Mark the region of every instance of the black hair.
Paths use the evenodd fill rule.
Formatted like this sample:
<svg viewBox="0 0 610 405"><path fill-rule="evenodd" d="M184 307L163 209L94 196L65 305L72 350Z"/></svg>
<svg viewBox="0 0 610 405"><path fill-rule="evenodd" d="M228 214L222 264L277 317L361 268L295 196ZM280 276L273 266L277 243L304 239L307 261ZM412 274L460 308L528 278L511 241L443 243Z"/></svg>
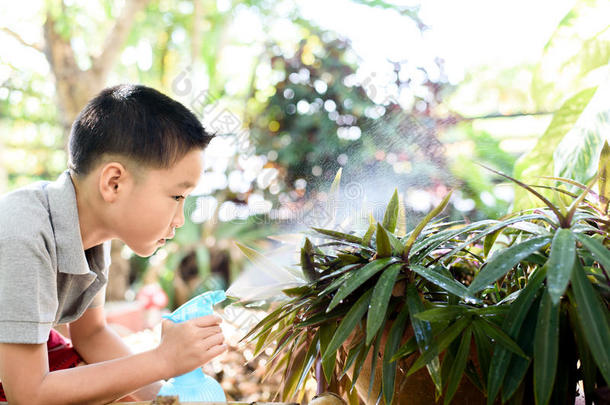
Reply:
<svg viewBox="0 0 610 405"><path fill-rule="evenodd" d="M70 170L79 176L86 176L99 161L106 154L123 156L141 165L156 169L169 168L194 148L204 149L213 137L205 131L197 117L183 105L154 89L141 85L124 84L104 89L85 106L73 123L69 141Z"/></svg>

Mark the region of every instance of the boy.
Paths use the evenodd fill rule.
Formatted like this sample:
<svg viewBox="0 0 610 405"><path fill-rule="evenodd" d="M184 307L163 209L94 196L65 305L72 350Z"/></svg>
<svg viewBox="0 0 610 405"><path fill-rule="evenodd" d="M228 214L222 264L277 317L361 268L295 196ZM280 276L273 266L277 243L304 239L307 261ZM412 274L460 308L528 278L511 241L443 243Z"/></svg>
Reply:
<svg viewBox="0 0 610 405"><path fill-rule="evenodd" d="M226 350L218 316L209 316L178 324L164 320L161 343L155 350L133 355L121 340L105 323L103 307L109 260L109 241L114 238L122 240L139 256L151 256L184 222L184 197L194 189L202 171L202 152L212 137L205 132L197 118L181 104L154 90L143 86L121 85L103 90L82 110L72 127L69 146L69 168L54 182L39 182L0 197L0 381L10 404L104 404L129 395L129 400L152 399L160 388L160 381L195 369ZM72 345L51 328L55 325L68 323Z"/></svg>

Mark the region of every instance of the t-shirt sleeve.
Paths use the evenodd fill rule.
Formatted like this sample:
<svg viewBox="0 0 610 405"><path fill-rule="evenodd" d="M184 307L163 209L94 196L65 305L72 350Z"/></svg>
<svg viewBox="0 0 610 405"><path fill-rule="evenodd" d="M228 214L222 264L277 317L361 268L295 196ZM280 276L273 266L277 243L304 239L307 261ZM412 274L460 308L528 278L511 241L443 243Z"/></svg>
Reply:
<svg viewBox="0 0 610 405"><path fill-rule="evenodd" d="M104 267L101 271L106 279L107 280L109 273L109 269L111 262L111 241L103 242L102 251ZM95 296L92 301L87 308L93 308L105 305L105 297L107 286L107 282L106 282L99 292Z"/></svg>
<svg viewBox="0 0 610 405"><path fill-rule="evenodd" d="M101 289L95 296L89 305L88 308L94 308L102 306L105 304L105 296L107 284L101 288Z"/></svg>
<svg viewBox="0 0 610 405"><path fill-rule="evenodd" d="M46 342L55 318L58 306L57 289L57 280L50 256L43 239L20 237L0 238L0 343L27 343L34 344Z"/></svg>

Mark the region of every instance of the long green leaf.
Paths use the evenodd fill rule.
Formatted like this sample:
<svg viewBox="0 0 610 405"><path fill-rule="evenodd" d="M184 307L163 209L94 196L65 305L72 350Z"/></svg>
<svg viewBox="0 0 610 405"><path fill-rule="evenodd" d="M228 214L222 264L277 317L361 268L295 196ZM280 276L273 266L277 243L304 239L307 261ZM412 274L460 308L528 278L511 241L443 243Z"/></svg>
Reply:
<svg viewBox="0 0 610 405"><path fill-rule="evenodd" d="M396 236L402 238L407 234L407 225L406 210L403 197L399 194L398 211L398 215L395 233Z"/></svg>
<svg viewBox="0 0 610 405"><path fill-rule="evenodd" d="M607 309L604 308L597 293L585 275L585 271L577 260L572 277L572 288L574 292L575 303L577 308L577 313L580 323L583 327L583 333L590 348L594 359L600 370L607 384L610 385L610 327L607 314Z"/></svg>
<svg viewBox="0 0 610 405"><path fill-rule="evenodd" d="M314 265L313 254L313 246L309 238L306 238L303 248L301 250L301 265L303 272L305 276L309 282L315 281L319 276L315 269Z"/></svg>
<svg viewBox="0 0 610 405"><path fill-rule="evenodd" d="M556 233L553 239L547 267L547 282L548 292L554 305L558 304L567 287L571 277L576 251L574 235L570 229L559 229Z"/></svg>
<svg viewBox="0 0 610 405"><path fill-rule="evenodd" d="M497 343L501 345L505 348L518 355L522 357L527 359L528 357L518 345L499 327L495 324L483 318L480 318L474 321L485 333Z"/></svg>
<svg viewBox="0 0 610 405"><path fill-rule="evenodd" d="M483 384L485 388L487 385L487 375L488 375L491 358L492 350L492 345L490 340L488 336L479 328L473 322L473 334L477 353L477 357L483 379Z"/></svg>
<svg viewBox="0 0 610 405"><path fill-rule="evenodd" d="M535 271L530 277L529 282L512 304L509 312L503 321L502 330L510 337L514 339L517 337L522 324L528 313L532 304L540 292L541 286L546 274L546 269L542 268ZM498 393L507 371L510 362L511 354L504 346L496 345L492 357L488 373L487 402L488 405L493 404Z"/></svg>
<svg viewBox="0 0 610 405"><path fill-rule="evenodd" d="M367 317L366 334L366 344L369 345L378 332L388 307L395 281L400 271L401 265L402 264L396 263L384 270L373 290L370 307Z"/></svg>
<svg viewBox="0 0 610 405"><path fill-rule="evenodd" d="M461 381L463 373L467 363L470 347L472 331L472 327L468 327L463 334L459 347L450 371L448 379L448 387L445 395L444 404L449 405L458 387L459 382Z"/></svg>
<svg viewBox="0 0 610 405"><path fill-rule="evenodd" d="M329 194L335 194L339 192L340 190L340 185L342 174L342 168L339 168L334 178L329 191Z"/></svg>
<svg viewBox="0 0 610 405"><path fill-rule="evenodd" d="M267 339L272 330L268 328L268 330L264 332L258 337L253 356L256 357L260 354L265 346L265 344L267 341Z"/></svg>
<svg viewBox="0 0 610 405"><path fill-rule="evenodd" d="M452 257L456 253L464 249L483 238L489 234L493 233L500 229L505 228L513 224L520 222L535 220L542 220L547 222L551 222L546 216L539 214L532 214L528 215L518 215L514 217L497 223L485 229L481 232L475 236L460 244L450 251L444 254L437 259L438 261L444 257Z"/></svg>
<svg viewBox="0 0 610 405"><path fill-rule="evenodd" d="M392 254L392 247L390 243L388 235L385 229L378 222L377 227L376 237L377 251L377 257L379 258L390 257Z"/></svg>
<svg viewBox="0 0 610 405"><path fill-rule="evenodd" d="M318 334L319 339L320 343L320 352L322 353L326 352L329 344L337 328L336 322L328 322L320 326ZM336 358L336 356L328 356L322 360L322 366L324 375L327 381L331 381L333 374Z"/></svg>
<svg viewBox="0 0 610 405"><path fill-rule="evenodd" d="M337 289L340 285L340 282L338 280L342 277L336 277L339 276L347 277L352 275L349 272L364 265L361 263L352 263L354 264L349 264L339 268L331 273L325 274L318 279L318 281L322 281L330 279L333 279L332 283L338 282ZM326 290L319 294L319 296L324 295L331 291L334 291L335 287L334 289ZM345 279L341 280L345 282Z"/></svg>
<svg viewBox="0 0 610 405"><path fill-rule="evenodd" d="M393 233L395 230L397 222L399 210L399 201L398 192L399 191L395 190L387 207L384 215L383 222L383 227L389 231L387 232Z"/></svg>
<svg viewBox="0 0 610 405"><path fill-rule="evenodd" d="M568 208L568 213L566 217L566 222L563 226L567 228L572 226L572 222L577 210L586 199L591 189L597 181L597 175L590 183L587 187L585 191L580 194L571 204Z"/></svg>
<svg viewBox="0 0 610 405"><path fill-rule="evenodd" d="M599 194L601 198L603 206L603 212L607 214L608 208L608 204L610 200L610 146L605 139L600 155L598 167L598 184Z"/></svg>
<svg viewBox="0 0 610 405"><path fill-rule="evenodd" d="M292 307L294 309L293 303L297 300L295 299L284 305L279 307L256 324L245 336L240 339L240 342L244 341L250 337L258 332L257 336L262 335L266 331L272 328L282 317L282 312L286 311L287 309Z"/></svg>
<svg viewBox="0 0 610 405"><path fill-rule="evenodd" d="M290 393L290 389L296 384L296 373L290 373L295 370L298 372L299 365L302 364L305 352L302 348L301 342L303 335L299 334L291 345L290 349L286 351L289 353L289 357L287 365L283 372L283 378L284 386L282 390L282 398L286 399Z"/></svg>
<svg viewBox="0 0 610 405"><path fill-rule="evenodd" d="M309 344L309 348L305 356L304 365L299 379L294 391L297 392L304 383L311 368L317 356L317 344L318 340L316 335L313 341Z"/></svg>
<svg viewBox="0 0 610 405"><path fill-rule="evenodd" d="M431 346L433 341L432 328L429 322L419 319L416 315L423 313L425 309L424 305L414 284L408 284L407 286L406 293L407 303L411 320L411 325L417 342L421 352L423 352ZM438 393L442 393L442 386L440 370L440 362L438 358L431 361L427 366L430 375Z"/></svg>
<svg viewBox="0 0 610 405"><path fill-rule="evenodd" d="M549 243L550 237L543 236L532 238L526 241L512 246L500 252L496 253L476 276L468 288L470 294L476 293L482 290L503 276L520 262Z"/></svg>
<svg viewBox="0 0 610 405"><path fill-rule="evenodd" d="M409 237L405 243L403 253L402 251L403 258L408 259L410 251L415 241L426 225L435 217L442 212L447 205L451 196L451 191L444 198L439 205L429 212L421 221L411 233Z"/></svg>
<svg viewBox="0 0 610 405"><path fill-rule="evenodd" d="M568 316L567 303L560 306L559 323L559 337L558 360L553 391L551 395L551 402L559 402L563 399L568 398L573 395L574 389L573 387L579 378L577 376L578 368L576 363L579 359L573 333L570 326Z"/></svg>
<svg viewBox="0 0 610 405"><path fill-rule="evenodd" d="M484 239L484 255L487 257L499 235L500 235L502 231L500 230L499 230L495 232L487 235Z"/></svg>
<svg viewBox="0 0 610 405"><path fill-rule="evenodd" d="M534 340L534 351L535 355L533 360L534 374L534 394L537 405L544 405L548 403L552 394L558 359L559 337L559 306L553 302L549 292L545 291L541 300Z"/></svg>
<svg viewBox="0 0 610 405"><path fill-rule="evenodd" d="M315 231L332 239L349 242L351 243L362 244L363 242L362 238L355 235L345 233L337 231L319 228L311 228Z"/></svg>
<svg viewBox="0 0 610 405"><path fill-rule="evenodd" d="M481 164L481 166L492 172L501 176L513 182L519 186L535 196L539 199L556 215L560 222L563 222L564 216L558 208L558 207L533 188L527 184L521 181L516 178L509 176L503 173Z"/></svg>
<svg viewBox="0 0 610 405"><path fill-rule="evenodd" d="M285 398L290 398L296 393L300 385L305 378L311 367L316 356L316 345L307 345L306 341L300 345L299 345L292 363L290 366L290 370L289 377L284 382L284 387L282 397Z"/></svg>
<svg viewBox="0 0 610 405"><path fill-rule="evenodd" d="M464 233L472 231L490 225L498 224L499 222L495 220L485 220L465 225L457 229L447 229L439 232L435 232L419 241L414 244L411 253L411 257L417 256L419 258L425 257L429 253L443 244L452 241L452 239Z"/></svg>
<svg viewBox="0 0 610 405"><path fill-rule="evenodd" d="M342 174L342 168L339 168L334 178L329 191L328 198L326 204L326 212L329 213L328 218L324 218L331 224L331 226L335 224L336 220L337 210L339 206L340 192L340 186Z"/></svg>
<svg viewBox="0 0 610 405"><path fill-rule="evenodd" d="M361 296L351 308L342 320L336 330L332 338L322 356L323 361L330 357L336 356L336 352L340 346L344 343L347 338L353 331L357 324L361 321L369 306L372 290L369 290Z"/></svg>
<svg viewBox="0 0 610 405"><path fill-rule="evenodd" d="M296 275L287 267L285 268L277 265L275 262L269 259L262 254L251 248L241 244L239 242L235 242L236 246L243 252L245 256L253 262L257 267L259 269L265 273L275 278L282 274L287 274L291 276Z"/></svg>
<svg viewBox="0 0 610 405"><path fill-rule="evenodd" d="M531 357L533 356L534 340L538 317L539 302L534 302L521 328L517 342L518 344L530 358L526 360L522 356L511 355L511 360L502 387L502 401L505 402L513 396L521 384L526 375L528 369L531 363Z"/></svg>
<svg viewBox="0 0 610 405"><path fill-rule="evenodd" d="M448 327L437 336L436 340L429 349L422 353L419 357L411 366L407 373L407 377L418 371L422 367L428 364L450 345L462 332L467 327L472 323L472 318L469 316L464 316Z"/></svg>
<svg viewBox="0 0 610 405"><path fill-rule="evenodd" d="M296 325L297 328L302 328L310 326L324 323L331 320L339 318L348 312L349 308L345 306L336 309L328 313L324 312L317 313L316 315L312 316L306 320L298 323Z"/></svg>
<svg viewBox="0 0 610 405"><path fill-rule="evenodd" d="M427 280L440 287L446 291L463 299L473 301L477 301L471 295L466 287L457 281L442 274L441 272L437 271L433 268L429 268L418 265L411 265L411 270Z"/></svg>
<svg viewBox="0 0 610 405"><path fill-rule="evenodd" d="M583 373L582 378L585 397L587 401L587 405L592 405L592 400L591 399L594 395L595 386L597 378L597 368L590 349L586 342L583 329L584 329L577 314L577 309L575 305L568 305L569 320L573 330L576 343L578 350L579 361L580 361ZM573 291L573 289L569 289L567 294L571 304L575 302Z"/></svg>
<svg viewBox="0 0 610 405"><path fill-rule="evenodd" d="M347 373L349 369L354 363L357 359L358 355L365 345L364 339L359 341L355 346L351 347L348 353L343 369L341 373L338 377L339 380L343 378L343 376Z"/></svg>
<svg viewBox="0 0 610 405"><path fill-rule="evenodd" d="M354 363L354 368L352 377L352 385L351 389L353 390L359 377L361 371L370 351L371 347L366 345L363 345Z"/></svg>
<svg viewBox="0 0 610 405"><path fill-rule="evenodd" d="M386 233L388 237L390 244L392 248L395 252L402 252L403 247L402 242L402 241L397 238L393 233L389 233L386 229Z"/></svg>
<svg viewBox="0 0 610 405"><path fill-rule="evenodd" d="M396 353L393 357L392 360L397 360L401 358L407 357L414 353L418 350L418 344L415 338L415 336L413 336L402 346L398 349Z"/></svg>
<svg viewBox="0 0 610 405"><path fill-rule="evenodd" d="M433 322L438 322L453 321L460 316L464 315L465 312L467 312L467 308L463 306L455 305L450 305L448 306L436 306L432 308L418 313L413 315L414 318L424 321Z"/></svg>
<svg viewBox="0 0 610 405"><path fill-rule="evenodd" d="M608 271L610 271L610 252L608 248L603 245L600 241L592 237L587 236L583 234L578 233L574 234L574 235L578 241L582 243L582 244L588 251L592 253L596 260Z"/></svg>
<svg viewBox="0 0 610 405"><path fill-rule="evenodd" d="M376 229L375 223L372 217L371 216L371 221L369 227L365 233L362 239L362 242L364 246L370 246L371 241Z"/></svg>
<svg viewBox="0 0 610 405"><path fill-rule="evenodd" d="M326 312L329 312L351 293L376 274L391 264L397 262L396 258L391 257L389 258L378 259L369 263L354 273L352 277L348 278L342 286L338 290L329 305Z"/></svg>
<svg viewBox="0 0 610 405"><path fill-rule="evenodd" d="M371 359L370 370L376 370L377 361L380 356L381 350L381 343L383 338L383 334L379 333L381 334L377 334L373 348L373 356L372 354ZM381 330L386 330L385 326L391 314L393 314L396 306L398 302L392 302L389 307L385 315ZM371 372L369 380L368 392L367 396L367 400L369 399L373 389L376 377L376 372ZM379 396L382 396L383 390L382 388L379 393Z"/></svg>
<svg viewBox="0 0 610 405"><path fill-rule="evenodd" d="M406 326L406 321L410 312L406 304L400 312L390 328L385 346L384 355L382 365L382 389L386 405L391 405L393 400L396 371L397 366L396 361L391 360L398 348Z"/></svg>

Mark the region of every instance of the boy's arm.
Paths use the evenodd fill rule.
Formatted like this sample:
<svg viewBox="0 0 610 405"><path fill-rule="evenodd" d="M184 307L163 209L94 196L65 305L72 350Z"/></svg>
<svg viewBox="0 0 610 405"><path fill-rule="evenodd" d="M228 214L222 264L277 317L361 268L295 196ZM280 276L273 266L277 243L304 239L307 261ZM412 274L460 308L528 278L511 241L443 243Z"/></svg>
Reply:
<svg viewBox="0 0 610 405"><path fill-rule="evenodd" d="M30 405L75 404L104 404L123 397L139 388L164 378L165 367L161 367L162 356L155 350L101 363L88 365L49 373L46 344L14 344L0 343L0 376L8 399L15 405L26 404Z"/></svg>
<svg viewBox="0 0 610 405"><path fill-rule="evenodd" d="M0 375L7 397L12 405L95 404L104 404L123 397L156 381L183 374L198 367L227 350L219 323L221 319L216 316L210 315L175 324L170 321L163 321L161 342L158 347L150 351L116 359L69 369L49 372L47 349L45 344L16 344L4 343L0 344Z"/></svg>
<svg viewBox="0 0 610 405"><path fill-rule="evenodd" d="M107 326L105 319L104 309L101 305L100 307L89 308L79 319L71 323L69 327L70 331L70 337L76 350L88 364L98 363L104 361L116 359L128 356L133 354L129 348L115 332ZM157 381L142 388L130 395L130 400L148 400L153 399L161 388L161 382Z"/></svg>

